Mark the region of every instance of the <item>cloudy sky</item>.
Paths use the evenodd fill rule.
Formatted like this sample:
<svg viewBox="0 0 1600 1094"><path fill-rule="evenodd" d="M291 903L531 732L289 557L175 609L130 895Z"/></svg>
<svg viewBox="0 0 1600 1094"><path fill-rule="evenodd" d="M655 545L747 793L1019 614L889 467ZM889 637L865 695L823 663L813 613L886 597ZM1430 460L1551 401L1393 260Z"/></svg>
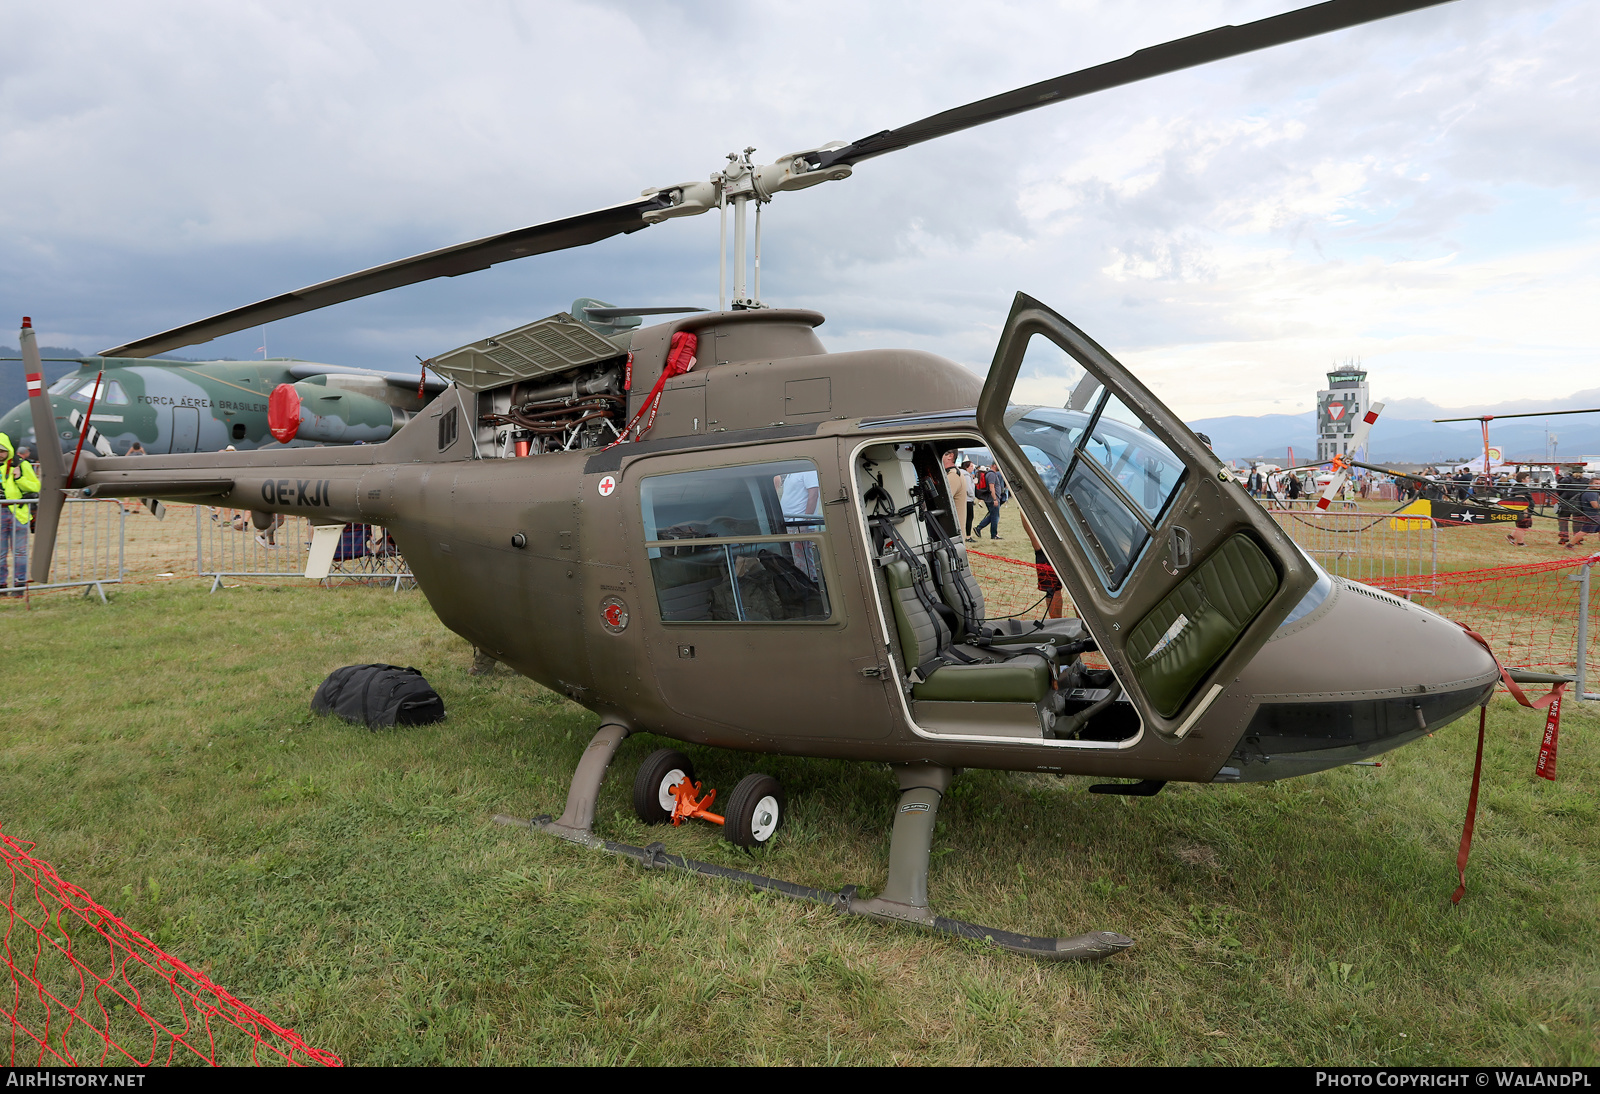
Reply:
<svg viewBox="0 0 1600 1094"><path fill-rule="evenodd" d="M765 213L764 297L829 315L821 334L832 350L894 345L932 349L983 372L1014 290L1023 289L1060 310L1131 366L1186 418L1305 411L1333 362L1359 356L1372 373L1375 396L1460 406L1595 388L1600 330L1600 65L1600 5L1572 0L1461 0L1436 8L1055 106L862 164L850 180L780 197ZM580 2L130 2L53 5L0 0L0 316L33 315L45 342L93 351L292 288L420 251L628 199L644 187L706 177L730 150L755 145L757 160L902 124L950 106L1127 54L1145 45L1289 10L1294 0L1142 0L1138 3ZM271 325L270 354L393 368L565 308L579 295L621 303L716 305L716 216L677 221L585 249L417 286ZM193 357L251 357L264 340L259 329L177 352Z"/></svg>

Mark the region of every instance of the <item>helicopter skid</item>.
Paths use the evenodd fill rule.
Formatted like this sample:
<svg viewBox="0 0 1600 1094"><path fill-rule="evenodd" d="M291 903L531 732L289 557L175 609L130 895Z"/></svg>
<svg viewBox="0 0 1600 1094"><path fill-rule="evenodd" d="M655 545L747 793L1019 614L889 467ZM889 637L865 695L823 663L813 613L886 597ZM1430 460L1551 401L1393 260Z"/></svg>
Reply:
<svg viewBox="0 0 1600 1094"><path fill-rule="evenodd" d="M841 914L861 916L886 923L911 925L1044 960L1100 960L1132 947L1133 940L1112 931L1095 931L1068 938L1030 936L936 915L930 909L876 898L857 898L853 884L840 891L824 890L668 853L659 841L642 848L584 833L570 832L546 814L529 820L497 814L493 819L496 823L542 831L567 841L635 860L645 869L682 871L748 885L795 899L829 906Z"/></svg>
<svg viewBox="0 0 1600 1094"><path fill-rule="evenodd" d="M689 872L750 885L788 897L826 905L843 914L858 915L884 922L912 925L1045 960L1099 960L1131 947L1134 940L1110 931L1095 931L1068 938L1029 936L939 916L928 906L927 885L932 839L939 805L955 774L951 768L928 764L895 764L901 792L891 836L889 877L879 897L857 898L855 885L838 892L813 888L667 853L659 841L642 848L605 839L592 833L594 807L601 781L627 731L623 726L605 725L599 729L578 765L563 816L556 820L545 814L528 821L498 814L494 822L542 831L573 843L636 860L643 868Z"/></svg>
<svg viewBox="0 0 1600 1094"><path fill-rule="evenodd" d="M890 923L907 923L1043 960L1101 960L1132 947L1133 939L1114 932L1094 931L1068 938L1029 936L936 915L929 908L896 903L879 898L863 899L854 897L854 886L847 886L841 895L845 904L841 911Z"/></svg>

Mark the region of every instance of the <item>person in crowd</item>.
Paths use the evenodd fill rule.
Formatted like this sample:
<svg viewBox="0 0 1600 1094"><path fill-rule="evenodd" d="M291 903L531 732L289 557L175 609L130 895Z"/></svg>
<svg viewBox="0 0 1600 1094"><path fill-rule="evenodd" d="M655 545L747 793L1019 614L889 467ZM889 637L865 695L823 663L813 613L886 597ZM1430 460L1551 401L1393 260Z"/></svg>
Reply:
<svg viewBox="0 0 1600 1094"><path fill-rule="evenodd" d="M1558 544L1563 547L1569 546L1571 518L1574 511L1573 500L1577 493L1574 475L1569 472L1560 472L1556 477Z"/></svg>
<svg viewBox="0 0 1600 1094"><path fill-rule="evenodd" d="M249 519L262 531L255 537L257 543L264 548L274 549L279 546L276 541L276 531L285 525L288 519L285 514L264 514L268 518L264 526L260 522L258 517L254 515Z"/></svg>
<svg viewBox="0 0 1600 1094"><path fill-rule="evenodd" d="M951 501L951 509L949 523L952 536L960 530L962 517L967 513L969 508L966 481L956 462L957 452L952 449L943 454L942 463L945 473L947 490Z"/></svg>
<svg viewBox="0 0 1600 1094"><path fill-rule="evenodd" d="M973 537L980 539L985 526L989 527L992 541L1003 538L998 532L1001 507L1003 503L1005 486L1003 477L997 467L990 465L980 471L978 478L978 492L987 509L987 513L977 526Z"/></svg>
<svg viewBox="0 0 1600 1094"><path fill-rule="evenodd" d="M819 506L820 490L817 470L807 470L774 477L774 486L778 489L787 532L807 533L820 530ZM794 564L815 581L820 572L819 561L815 556L814 543L810 541L798 541L789 545Z"/></svg>
<svg viewBox="0 0 1600 1094"><path fill-rule="evenodd" d="M243 511L227 508L209 507L212 522L233 525L237 519L245 515ZM237 452L236 446L230 444L225 447L224 452Z"/></svg>
<svg viewBox="0 0 1600 1094"><path fill-rule="evenodd" d="M1287 483L1285 491L1291 508L1301 495L1302 491L1301 483L1298 475L1291 472L1286 474Z"/></svg>
<svg viewBox="0 0 1600 1094"><path fill-rule="evenodd" d="M129 457L138 456L144 456L148 454L146 450L140 441L134 440L124 455ZM137 513L140 508L140 502L136 500L121 502L125 513Z"/></svg>
<svg viewBox="0 0 1600 1094"><path fill-rule="evenodd" d="M965 484L967 495L964 525L966 542L973 542L973 522L977 497L976 485L973 460L964 460L961 465L961 471Z"/></svg>
<svg viewBox="0 0 1600 1094"><path fill-rule="evenodd" d="M9 585L8 577L15 575L15 590L10 596L20 596L27 583L28 567L29 525L33 517L33 506L27 503L28 499L37 499L41 481L32 465L19 457L8 435L0 433L0 481L5 501L16 503L0 506L0 591ZM14 567L9 565L14 559Z"/></svg>
<svg viewBox="0 0 1600 1094"><path fill-rule="evenodd" d="M1577 514L1572 521L1572 534L1566 549L1572 550L1580 546L1586 536L1600 534L1600 491L1595 490L1596 480L1575 475L1575 485L1582 489L1577 498Z"/></svg>
<svg viewBox="0 0 1600 1094"><path fill-rule="evenodd" d="M1516 484L1506 490L1507 500L1523 502L1525 506L1518 514L1512 531L1506 534L1507 539L1515 546L1525 546L1526 531L1533 526L1532 505L1532 492L1528 482L1530 477L1526 472L1517 476Z"/></svg>

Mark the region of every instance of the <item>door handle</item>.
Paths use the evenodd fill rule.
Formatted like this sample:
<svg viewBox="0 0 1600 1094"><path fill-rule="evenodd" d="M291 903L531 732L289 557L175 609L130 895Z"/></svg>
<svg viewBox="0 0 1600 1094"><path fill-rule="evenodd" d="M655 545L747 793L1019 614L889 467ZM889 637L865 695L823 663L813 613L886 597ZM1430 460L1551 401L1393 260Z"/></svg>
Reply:
<svg viewBox="0 0 1600 1094"><path fill-rule="evenodd" d="M1173 526L1169 534L1169 557L1163 560L1163 567L1170 575L1175 576L1192 564L1192 538L1185 528L1178 526Z"/></svg>

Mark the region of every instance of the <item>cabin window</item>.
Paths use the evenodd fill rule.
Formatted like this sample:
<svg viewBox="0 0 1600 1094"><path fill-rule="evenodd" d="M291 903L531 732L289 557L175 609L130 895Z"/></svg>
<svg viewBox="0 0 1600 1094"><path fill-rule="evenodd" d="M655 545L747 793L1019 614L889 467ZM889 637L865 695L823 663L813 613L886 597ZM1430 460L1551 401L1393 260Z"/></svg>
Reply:
<svg viewBox="0 0 1600 1094"><path fill-rule="evenodd" d="M70 373L56 380L48 389L50 394L65 394L81 381L78 374Z"/></svg>
<svg viewBox="0 0 1600 1094"><path fill-rule="evenodd" d="M441 451L451 446L457 438L457 408L451 407L439 419L438 447Z"/></svg>
<svg viewBox="0 0 1600 1094"><path fill-rule="evenodd" d="M819 622L831 617L822 564L824 524L817 468L810 460L792 460L653 476L641 483L641 503L645 537L662 620L668 622Z"/></svg>

